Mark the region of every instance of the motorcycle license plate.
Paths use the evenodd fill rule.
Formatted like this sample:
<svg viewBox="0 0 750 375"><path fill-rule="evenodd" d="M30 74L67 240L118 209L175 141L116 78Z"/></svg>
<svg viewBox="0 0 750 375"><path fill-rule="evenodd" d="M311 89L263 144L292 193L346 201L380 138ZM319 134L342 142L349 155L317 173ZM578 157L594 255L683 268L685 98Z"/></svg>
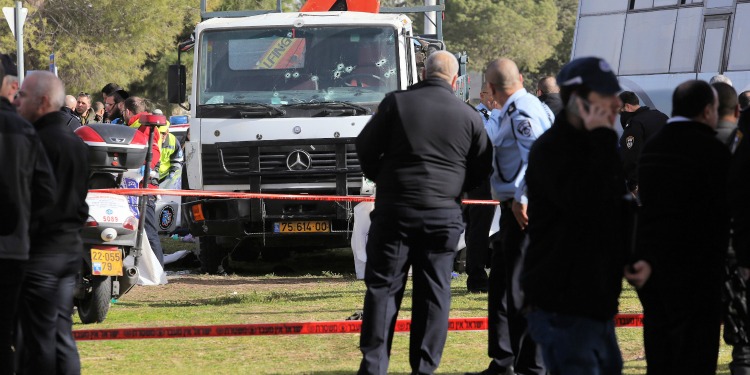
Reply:
<svg viewBox="0 0 750 375"><path fill-rule="evenodd" d="M274 223L274 233L288 234L291 233L325 233L330 232L330 221L285 221L283 222L278 222Z"/></svg>
<svg viewBox="0 0 750 375"><path fill-rule="evenodd" d="M103 276L123 276L123 262L120 249L116 248L91 248L91 253L92 275Z"/></svg>

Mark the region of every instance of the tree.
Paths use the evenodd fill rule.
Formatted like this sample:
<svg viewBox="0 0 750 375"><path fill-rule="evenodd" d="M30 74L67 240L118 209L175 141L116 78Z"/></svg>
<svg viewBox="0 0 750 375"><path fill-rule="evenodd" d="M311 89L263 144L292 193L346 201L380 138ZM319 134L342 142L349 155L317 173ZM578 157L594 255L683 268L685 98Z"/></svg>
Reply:
<svg viewBox="0 0 750 375"><path fill-rule="evenodd" d="M487 63L499 57L506 57L514 60L523 72L537 72L542 62L554 54L554 46L559 43L562 34L557 28L558 11L554 0L451 0L446 2L446 14L444 24L444 34L450 50L463 50L468 52L470 57L470 69L483 71Z"/></svg>
<svg viewBox="0 0 750 375"><path fill-rule="evenodd" d="M572 50L573 39L575 31L576 18L579 0L556 0L558 11L557 29L562 32L562 37L560 41L554 48L555 52L552 56L543 62L537 74L530 74L527 79L535 84L543 77L548 75L555 76L566 63L570 61Z"/></svg>

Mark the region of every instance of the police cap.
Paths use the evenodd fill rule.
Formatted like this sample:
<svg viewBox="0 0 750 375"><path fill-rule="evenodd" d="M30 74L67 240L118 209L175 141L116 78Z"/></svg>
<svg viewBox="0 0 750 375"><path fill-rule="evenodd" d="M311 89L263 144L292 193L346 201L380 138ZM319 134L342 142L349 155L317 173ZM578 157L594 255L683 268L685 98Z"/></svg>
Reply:
<svg viewBox="0 0 750 375"><path fill-rule="evenodd" d="M611 94L615 94L621 90L616 76L613 72L609 64L603 59L596 57L582 57L574 60L565 65L561 70L557 76L557 82L560 87L580 85L584 86L598 93L607 95Z"/></svg>

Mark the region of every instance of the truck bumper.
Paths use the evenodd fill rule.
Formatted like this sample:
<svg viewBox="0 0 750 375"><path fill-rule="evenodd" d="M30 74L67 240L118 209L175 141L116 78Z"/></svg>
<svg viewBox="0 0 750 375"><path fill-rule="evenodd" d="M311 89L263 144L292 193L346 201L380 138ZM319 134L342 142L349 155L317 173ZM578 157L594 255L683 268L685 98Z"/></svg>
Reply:
<svg viewBox="0 0 750 375"><path fill-rule="evenodd" d="M353 205L349 202L307 201L228 199L204 199L183 204L184 217L193 236L209 236L232 237L240 239L249 237L261 240L264 246L271 247L304 246L319 247L340 247L349 246L353 225ZM328 223L322 227L307 226L308 232L282 231L282 223Z"/></svg>

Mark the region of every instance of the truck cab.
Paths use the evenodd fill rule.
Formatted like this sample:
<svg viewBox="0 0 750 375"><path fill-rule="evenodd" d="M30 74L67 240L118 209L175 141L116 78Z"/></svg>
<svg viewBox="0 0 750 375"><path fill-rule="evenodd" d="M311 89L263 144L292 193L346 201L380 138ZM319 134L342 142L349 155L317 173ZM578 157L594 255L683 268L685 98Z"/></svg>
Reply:
<svg viewBox="0 0 750 375"><path fill-rule="evenodd" d="M235 259L279 259L293 250L349 247L353 225L353 203L336 197L371 195L374 191L373 183L364 178L356 154L354 140L388 92L405 89L418 81L418 62L429 48L445 48L439 41L421 41L413 36L411 19L402 14L385 14L345 11L270 13L251 16L210 18L200 23L194 31L194 60L190 101L191 135L186 144L186 165L190 189L210 191L332 196L329 200L240 199L204 198L183 204L184 218L194 236L199 237L203 272L219 272L226 266L229 253ZM170 81L170 88L184 86L184 78ZM182 98L171 92L170 98Z"/></svg>

